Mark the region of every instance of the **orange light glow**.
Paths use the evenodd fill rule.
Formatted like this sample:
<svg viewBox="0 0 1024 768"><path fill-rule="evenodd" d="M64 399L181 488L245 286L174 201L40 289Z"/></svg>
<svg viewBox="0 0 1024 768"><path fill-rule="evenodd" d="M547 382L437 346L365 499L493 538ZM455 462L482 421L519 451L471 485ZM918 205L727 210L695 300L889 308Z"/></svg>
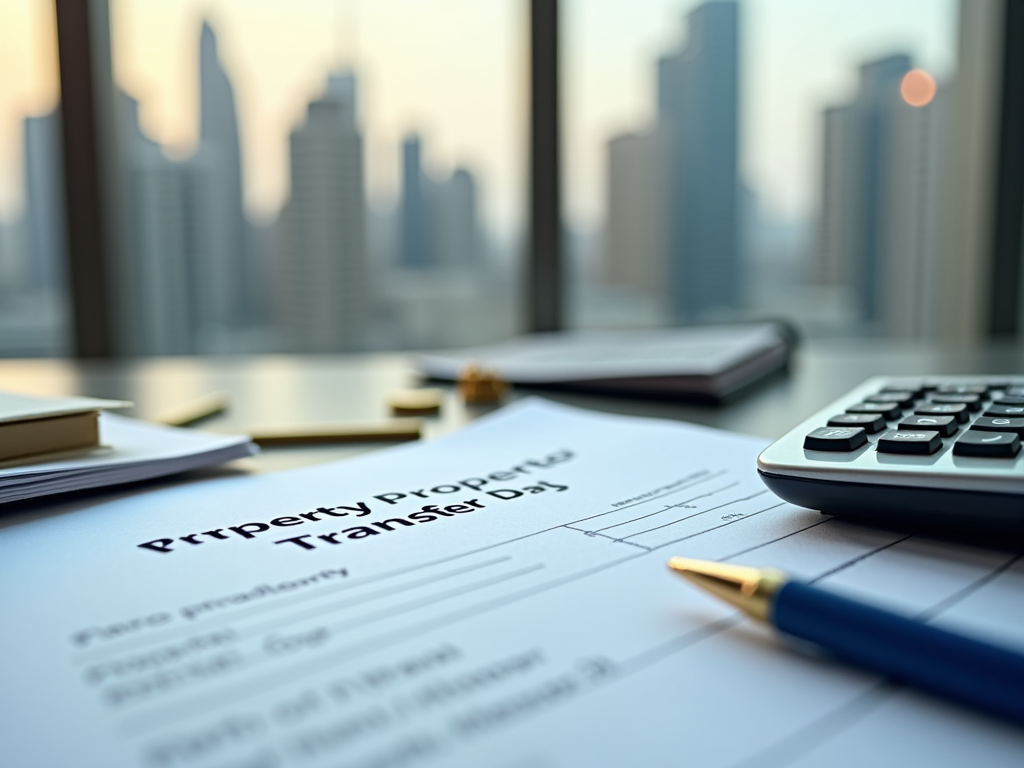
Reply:
<svg viewBox="0 0 1024 768"><path fill-rule="evenodd" d="M928 104L934 99L937 89L935 79L927 72L921 69L913 69L906 73L900 84L900 94L906 103L914 107L922 107Z"/></svg>

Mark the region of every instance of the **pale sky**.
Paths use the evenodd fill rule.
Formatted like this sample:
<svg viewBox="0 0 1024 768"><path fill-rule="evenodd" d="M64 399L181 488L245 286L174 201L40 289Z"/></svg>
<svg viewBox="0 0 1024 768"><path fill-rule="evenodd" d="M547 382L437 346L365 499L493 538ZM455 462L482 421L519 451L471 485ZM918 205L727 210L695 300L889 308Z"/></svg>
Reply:
<svg viewBox="0 0 1024 768"><path fill-rule="evenodd" d="M193 150L197 131L198 30L205 13L217 33L225 66L234 83L241 123L247 205L254 216L273 216L288 194L287 137L333 66L353 64L359 76L371 200L388 205L397 193L399 137L412 127L424 133L427 165L437 174L465 164L480 178L487 222L509 233L521 223L525 207L525 0L112 0L115 78L141 102L143 128L177 157ZM788 218L806 217L816 209L820 110L853 94L859 62L903 50L941 79L955 68L956 0L746 0L742 4L742 173L769 211ZM698 3L693 0L562 0L565 193L570 219L584 225L599 222L603 205L605 143L612 135L648 126L654 107L654 60L682 43L684 13ZM21 119L50 110L58 99L52 0L0 0L0 219L14 218L22 208Z"/></svg>

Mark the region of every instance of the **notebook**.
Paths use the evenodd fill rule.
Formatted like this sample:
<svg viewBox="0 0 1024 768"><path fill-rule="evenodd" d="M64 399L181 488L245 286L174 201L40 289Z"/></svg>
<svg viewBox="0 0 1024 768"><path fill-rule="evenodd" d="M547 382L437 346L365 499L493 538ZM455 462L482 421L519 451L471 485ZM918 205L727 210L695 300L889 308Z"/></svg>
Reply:
<svg viewBox="0 0 1024 768"><path fill-rule="evenodd" d="M0 466L35 461L48 457L95 449L101 444L98 418L100 410L132 406L130 402L84 397L40 397L18 393L0 392Z"/></svg>
<svg viewBox="0 0 1024 768"><path fill-rule="evenodd" d="M729 399L770 374L786 367L793 345L794 333L779 323L761 323L634 331L592 331L534 334L483 347L418 355L415 363L422 373L432 378L454 380L472 363L487 369L513 384L553 389L567 389L615 394L717 402Z"/></svg>

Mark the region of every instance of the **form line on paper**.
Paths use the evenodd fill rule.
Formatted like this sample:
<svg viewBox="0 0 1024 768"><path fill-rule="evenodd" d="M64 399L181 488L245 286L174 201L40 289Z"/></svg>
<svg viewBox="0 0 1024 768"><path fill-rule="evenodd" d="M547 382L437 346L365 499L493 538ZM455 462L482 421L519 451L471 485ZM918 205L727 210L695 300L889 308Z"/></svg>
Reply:
<svg viewBox="0 0 1024 768"><path fill-rule="evenodd" d="M602 533L598 531L592 531L576 528L566 525L565 528L575 531L580 532L589 537L600 537L616 543L626 544L643 549L647 551L651 551L650 547L629 541L623 538L616 538Z"/></svg>
<svg viewBox="0 0 1024 768"><path fill-rule="evenodd" d="M734 487L739 484L739 480L730 484L701 495L695 496L673 505L666 505L663 509L625 521L597 529L597 531L604 531L654 516L697 500L710 497L725 490Z"/></svg>
<svg viewBox="0 0 1024 768"><path fill-rule="evenodd" d="M819 581L849 568L877 553L892 547L911 538L911 535L905 535L883 545L877 547L818 575L808 581L809 584L813 584Z"/></svg>
<svg viewBox="0 0 1024 768"><path fill-rule="evenodd" d="M225 698L225 688L220 691L220 699L233 701L246 695L237 689L260 690L289 682L304 674L314 673L323 669L323 657L318 657L309 664L304 663L273 671L259 680L250 680L229 689ZM398 640L407 639L410 633L426 627L432 628L438 619L434 618L400 628L325 655L332 659L351 659L363 652L370 652ZM447 594L445 599L474 591L544 569L544 563L539 563L465 588L457 594ZM147 723L158 725L174 717L166 712L180 707L178 702L162 710L150 722L145 715L129 720L130 725L125 732L134 734L136 729L144 729ZM187 706L180 706L182 716L188 716L217 702L217 692L189 701ZM448 616L465 613L465 609L460 609ZM250 668L259 662L251 662L243 666ZM384 617L376 617L365 623L370 623ZM416 605L428 605L426 601Z"/></svg>
<svg viewBox="0 0 1024 768"><path fill-rule="evenodd" d="M783 500L778 503L738 518L727 521L723 523L683 537L678 539L660 544L652 548L653 550L665 548L710 532L736 523L747 519L787 504Z"/></svg>
<svg viewBox="0 0 1024 768"><path fill-rule="evenodd" d="M218 705L218 701L235 701L248 695L291 682L303 676L322 671L324 665L340 660L348 660L408 639L411 634L428 631L453 624L460 621L590 576L618 565L645 556L647 552L638 552L558 579L450 612L364 641L324 657L318 657L310 662L274 672L274 678L251 681L239 685L226 696L217 697L213 694L147 712L123 721L123 735L138 736L146 729L160 726L177 719L183 719Z"/></svg>
<svg viewBox="0 0 1024 768"><path fill-rule="evenodd" d="M612 509L607 511L571 521L570 525L579 523L643 504L689 489L696 485L726 474L727 469L712 473L708 470L702 470L680 481L680 486L665 493Z"/></svg>
<svg viewBox="0 0 1024 768"><path fill-rule="evenodd" d="M835 519L831 517L824 517L809 525L786 534L733 553L725 557L717 559L722 562L728 562L740 556L794 536L805 531Z"/></svg>
<svg viewBox="0 0 1024 768"><path fill-rule="evenodd" d="M315 610L285 616L276 621L267 622L254 628L248 628L240 637L255 636L280 626L286 622L291 623L328 614L343 609L414 590L483 568L490 567L511 560L511 555L477 563L430 577L425 581L415 582L385 589L359 596L353 599L322 607Z"/></svg>
<svg viewBox="0 0 1024 768"><path fill-rule="evenodd" d="M686 520L718 510L728 506L755 498L768 493L766 489L745 497L732 500L724 503L666 523L630 535L631 538L662 529Z"/></svg>
<svg viewBox="0 0 1024 768"><path fill-rule="evenodd" d="M233 628L236 622L232 621L237 615L218 625L192 625L188 627L175 627L178 631L160 636L154 635L141 642L119 648L115 652L77 658L77 663L102 664L139 652L147 652L169 643L179 642L192 636ZM323 607L310 611L293 614L285 619L295 621L308 616L316 616L337 608L360 604L366 601L424 586L474 570L508 561L512 556L505 556L430 577L425 581L393 587L345 601L332 607ZM350 590L426 567L422 567L393 571L379 577L370 577L357 584L353 583L346 584L346 590L338 589L318 593L318 597L329 597L332 593ZM259 634L265 630L249 628L236 634L235 641ZM287 610L292 605L278 602L273 610ZM277 626L283 619L278 619L261 626ZM308 600L310 596L301 596ZM107 651L111 649L96 649ZM439 564L435 562L428 565Z"/></svg>

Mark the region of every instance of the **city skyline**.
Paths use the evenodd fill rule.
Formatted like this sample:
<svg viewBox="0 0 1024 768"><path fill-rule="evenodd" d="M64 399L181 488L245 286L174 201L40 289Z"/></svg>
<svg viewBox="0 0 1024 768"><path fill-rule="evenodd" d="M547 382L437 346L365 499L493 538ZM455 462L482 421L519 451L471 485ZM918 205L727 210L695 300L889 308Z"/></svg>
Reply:
<svg viewBox="0 0 1024 768"><path fill-rule="evenodd" d="M230 48L205 20L192 30L199 144L184 155L150 137L142 106L128 96L133 151L130 165L137 262L125 265L120 287L149 285L139 293L155 297L127 301L137 351L166 354L265 349L323 352L398 345L437 346L464 337L462 316L483 297L475 317L503 291L500 328L515 331L514 239L495 231L491 210L494 191L471 158L451 154L448 138L427 127L407 126L387 149L401 180L388 198L374 197L371 169L375 137L367 126L368 106L383 97L371 76L367 86L361 59L354 68L322 67L320 84L289 127L289 197L278 218L251 226L243 198L254 171L245 148L244 90L235 85ZM632 259L595 269L601 241L568 210L565 221L573 296L567 322L594 325L621 322L625 305L604 288L624 284L655 299L629 323L652 324L724 318L744 306L748 267L742 263L744 245L775 227L760 209L765 201L742 178L742 134L752 118L744 112L744 23L714 15L722 10L752 7L719 1L698 5L661 50L651 51L645 62L652 88L646 95L651 119L604 135L606 253L627 253ZM41 169L39 132L57 124L54 114L25 121L26 166L40 183L24 185L33 202L22 225L3 229L5 263L20 257L37 270L42 265L31 256L40 220L60 221L59 202L52 193L59 148L50 129L49 176ZM870 258L859 257L856 280L821 282L851 289L861 302L882 302L893 316L892 299L878 293L877 247ZM915 201L900 210L920 225L931 215L913 183L899 188ZM924 239L891 237L886 249L909 248L920 263ZM899 130L934 144L921 120L911 120ZM922 269L904 260L891 276L901 285ZM901 331L922 321L905 317L881 324ZM624 227L645 232L646 240L615 237ZM240 348L235 330L258 329ZM878 313L869 306L858 314L869 325ZM907 173L920 175L927 165L909 163ZM820 157L830 158L826 126ZM49 204L38 194L50 177ZM334 130L343 122L351 128L343 139ZM756 207L758 224L741 222ZM822 193L820 202L827 215L831 201ZM567 157L578 148L567 141Z"/></svg>
<svg viewBox="0 0 1024 768"><path fill-rule="evenodd" d="M358 64L365 82L379 94L367 104L367 169L370 204L391 205L401 184L393 146L415 123L434 147L432 172L444 174L461 162L468 162L489 194L481 217L504 235L521 219L526 138L519 129L525 61L518 50L524 22L517 3L430 2L411 7L390 2L347 4L357 26L345 51L339 51L337 4L323 0L298 7L230 0L183 0L167 4L114 0L112 6L115 73L120 86L140 99L144 129L180 159L198 142L197 95L193 84L195 33L207 13L223 33L225 65L239 89L248 212L261 222L274 215L284 198L288 133L332 66ZM893 6L878 0L821 3L804 0L754 0L744 3L742 110L747 118L741 132L742 173L770 211L790 218L810 215L817 195L817 114L822 106L851 97L856 88L856 63L892 50L904 50L940 78L955 64L955 0L914 0ZM649 96L655 88L647 63L656 53L678 43L678 21L697 0L640 0L626 9L563 1L566 146L566 199L568 220L588 226L600 219L604 197L604 144L606 139L650 118ZM0 169L0 219L10 220L22 209L20 132L22 115L50 112L57 94L52 7L37 0L6 0L0 13L0 64L19 75L0 85ZM474 68L458 67L455 54L473 58ZM466 110L462 93L470 93L478 109Z"/></svg>

